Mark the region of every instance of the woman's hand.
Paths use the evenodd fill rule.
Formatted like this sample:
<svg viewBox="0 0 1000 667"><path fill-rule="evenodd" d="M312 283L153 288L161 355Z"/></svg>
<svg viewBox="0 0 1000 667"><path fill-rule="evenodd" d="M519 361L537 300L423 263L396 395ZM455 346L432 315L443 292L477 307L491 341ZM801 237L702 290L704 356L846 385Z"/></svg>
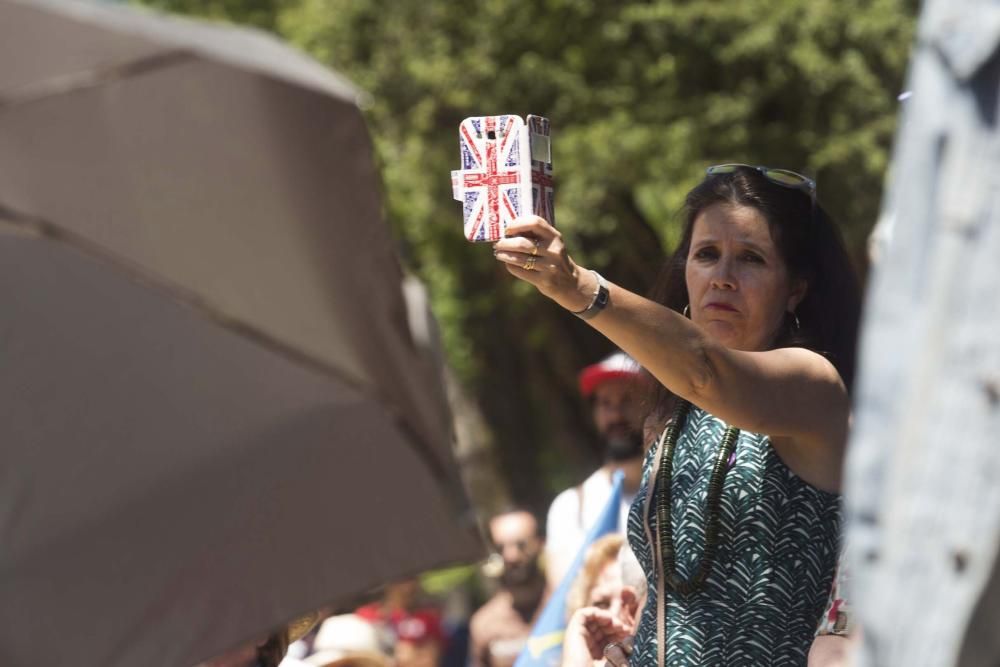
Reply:
<svg viewBox="0 0 1000 667"><path fill-rule="evenodd" d="M511 274L534 285L540 292L570 311L582 311L590 305L596 288L596 279L590 271L583 270L574 263L567 252L560 232L538 216L522 216L507 227L507 237L494 244L494 253L497 259L503 263Z"/></svg>
<svg viewBox="0 0 1000 667"><path fill-rule="evenodd" d="M564 638L562 667L592 667L593 661L605 660L605 649L610 644L618 643L630 647L632 634L635 630L609 611L595 607L584 607L575 612L568 623Z"/></svg>

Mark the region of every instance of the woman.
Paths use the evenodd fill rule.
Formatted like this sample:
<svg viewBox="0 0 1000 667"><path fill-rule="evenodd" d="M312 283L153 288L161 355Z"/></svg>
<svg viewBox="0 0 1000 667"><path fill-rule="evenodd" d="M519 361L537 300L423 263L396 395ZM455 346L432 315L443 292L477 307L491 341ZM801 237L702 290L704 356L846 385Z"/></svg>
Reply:
<svg viewBox="0 0 1000 667"><path fill-rule="evenodd" d="M837 552L838 500L859 303L858 287L838 233L815 197L815 183L793 172L743 165L710 167L705 180L687 195L682 242L666 266L657 302L633 294L574 264L558 231L536 216L519 220L495 246L496 257L515 275L588 322L645 367L664 387L657 411L671 419L645 461L643 484L630 510L628 537L649 581L649 594L634 641L630 662L641 665L803 665L830 586ZM623 627L597 614L590 624L595 647L622 639Z"/></svg>
<svg viewBox="0 0 1000 667"><path fill-rule="evenodd" d="M566 610L567 618L579 609L585 607L593 607L608 608L614 604L622 586L621 568L618 562L619 553L624 542L624 537L616 532L601 537L587 548L581 568L567 594Z"/></svg>
<svg viewBox="0 0 1000 667"><path fill-rule="evenodd" d="M630 632L634 630L645 594L646 584L641 568L621 534L613 533L598 539L587 549L582 566L567 596L566 609L568 621L563 640L561 667L604 667L603 659L595 661L591 653L591 634L587 626L598 610L605 611L622 624ZM598 654L603 647L595 647L594 653Z"/></svg>

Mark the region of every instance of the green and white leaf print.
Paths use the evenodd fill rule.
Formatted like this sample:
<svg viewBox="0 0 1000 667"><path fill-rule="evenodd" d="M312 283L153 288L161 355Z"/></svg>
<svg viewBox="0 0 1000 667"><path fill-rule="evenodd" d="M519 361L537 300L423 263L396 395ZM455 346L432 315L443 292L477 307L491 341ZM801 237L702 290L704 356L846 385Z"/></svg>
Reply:
<svg viewBox="0 0 1000 667"><path fill-rule="evenodd" d="M811 642L829 593L838 552L839 496L813 488L788 469L774 451L767 436L741 432L732 465L725 481L720 508L720 545L711 573L702 590L685 597L666 589L666 663L667 667L720 666L804 666ZM684 578L694 574L703 550L707 491L713 459L726 428L725 423L693 405L677 441L674 457L671 506L677 573ZM642 484L629 512L628 539L647 576L649 595L640 620L630 664L634 667L656 666L656 570L641 520L655 451L651 450L645 461ZM655 525L655 499L651 506L650 526Z"/></svg>

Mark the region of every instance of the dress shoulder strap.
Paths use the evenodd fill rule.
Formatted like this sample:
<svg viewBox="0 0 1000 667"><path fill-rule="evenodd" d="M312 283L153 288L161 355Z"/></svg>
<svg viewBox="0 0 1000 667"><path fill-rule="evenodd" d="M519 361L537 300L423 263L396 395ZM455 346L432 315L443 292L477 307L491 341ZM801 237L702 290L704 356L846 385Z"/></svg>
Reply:
<svg viewBox="0 0 1000 667"><path fill-rule="evenodd" d="M656 613L657 659L657 667L665 667L666 640L665 631L665 602L664 598L665 590L664 579L665 575L662 557L659 547L659 540L654 538L657 532L650 524L650 511L661 461L661 454L666 440L667 432L672 420L669 420L665 426L654 446L655 450L652 469L648 480L643 511L643 526L650 549L656 572Z"/></svg>

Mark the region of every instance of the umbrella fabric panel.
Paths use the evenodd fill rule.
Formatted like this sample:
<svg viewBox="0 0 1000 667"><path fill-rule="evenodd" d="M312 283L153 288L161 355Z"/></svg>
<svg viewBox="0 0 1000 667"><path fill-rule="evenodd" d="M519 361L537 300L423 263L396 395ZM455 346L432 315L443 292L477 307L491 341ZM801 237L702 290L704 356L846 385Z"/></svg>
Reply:
<svg viewBox="0 0 1000 667"><path fill-rule="evenodd" d="M31 4L4 0L0 5L0 81L0 103L8 102L23 96L50 89L57 84L96 71L106 72L127 63L146 59L164 52L163 46L141 36L124 34L114 40L106 40L107 31L99 26L63 19L54 20L52 15ZM47 48L38 48L41 39L47 40Z"/></svg>
<svg viewBox="0 0 1000 667"><path fill-rule="evenodd" d="M294 615L400 575L401 561L416 571L461 557L475 558L479 548L472 536L455 529L454 505L390 414L355 390L202 319L197 311L125 278L108 265L67 246L33 237L0 234L0 365L0 400L6 407L0 450L0 594L0 661L4 664L187 665L251 637Z"/></svg>
<svg viewBox="0 0 1000 667"><path fill-rule="evenodd" d="M367 132L353 101L297 86L297 82L186 52L151 67L8 106L0 116L0 206L72 237L74 241L115 258L121 265L207 311L219 321L303 357L367 391L376 393L416 434L452 487L458 486L450 450L450 424L437 370L416 353L399 288L402 276L387 227L383 224ZM104 38L114 42L120 27L113 21Z"/></svg>
<svg viewBox="0 0 1000 667"><path fill-rule="evenodd" d="M381 211L368 138L350 86L312 61L257 33L166 19L109 6L51 0L0 0L0 274L0 397L7 411L0 430L0 664L186 665L253 637L298 613L430 566L478 556L480 548L460 514L466 506L450 450L450 428L434 334L425 306L401 294L403 278Z"/></svg>
<svg viewBox="0 0 1000 667"><path fill-rule="evenodd" d="M345 78L264 32L209 22L198 21L91 0L0 0L0 29L4 38L0 43L0 100L9 100L49 93L77 85L89 85L147 68L180 53L190 54L268 76L349 101L355 100L360 94ZM37 46L43 43L47 47L40 51Z"/></svg>
<svg viewBox="0 0 1000 667"><path fill-rule="evenodd" d="M9 109L0 122L0 145L5 156L0 203L77 236L220 313L323 354L324 360L361 383L373 382L353 355L344 354L359 317L339 317L338 308L361 310L355 290L373 276L352 274L356 264L367 274L373 258L381 253L391 283L401 277L381 223L372 172L359 171L356 162L367 162L367 136L354 108L327 103L327 99L210 63L192 60L160 70ZM312 109L281 102L269 103L268 95L293 97ZM314 125L326 111L331 115L322 130ZM373 286L375 299L389 289Z"/></svg>
<svg viewBox="0 0 1000 667"><path fill-rule="evenodd" d="M366 131L356 109L309 92L209 63L193 60L134 77L9 109L0 122L1 204L52 224L92 243L218 313L301 350L365 386L377 386L385 351L398 347L406 330L399 288L402 275L380 212Z"/></svg>

